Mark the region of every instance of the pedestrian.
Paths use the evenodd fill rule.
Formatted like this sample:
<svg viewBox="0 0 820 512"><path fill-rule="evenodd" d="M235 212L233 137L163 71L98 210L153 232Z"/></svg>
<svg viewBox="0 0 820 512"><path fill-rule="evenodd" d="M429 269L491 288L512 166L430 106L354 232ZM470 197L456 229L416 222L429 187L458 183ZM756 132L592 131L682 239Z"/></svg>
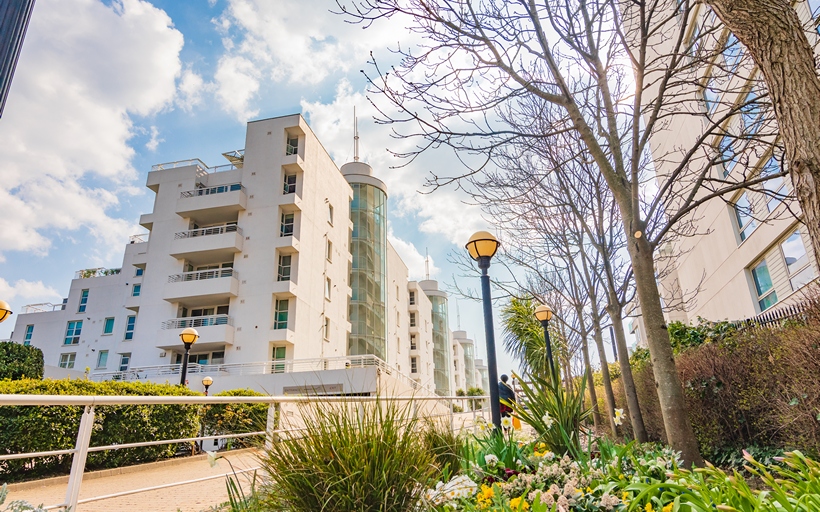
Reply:
<svg viewBox="0 0 820 512"><path fill-rule="evenodd" d="M500 411L501 417L510 417L513 408L503 402L514 403L516 402L516 396L514 390L508 382L509 378L506 374L501 374L501 382L498 383L499 396L500 402Z"/></svg>

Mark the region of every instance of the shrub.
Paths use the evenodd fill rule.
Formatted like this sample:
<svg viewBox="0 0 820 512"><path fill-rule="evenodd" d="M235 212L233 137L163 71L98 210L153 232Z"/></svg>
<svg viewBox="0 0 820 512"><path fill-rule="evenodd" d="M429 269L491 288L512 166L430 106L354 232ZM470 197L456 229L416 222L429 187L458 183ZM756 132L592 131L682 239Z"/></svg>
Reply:
<svg viewBox="0 0 820 512"><path fill-rule="evenodd" d="M301 405L305 426L304 431L285 434L268 448L260 461L271 482L266 500L272 509L296 512L312 512L323 510L369 512L401 512L414 509L422 495L424 488L437 473L433 455L419 435L420 424L413 416L411 407L387 399L361 405L316 403Z"/></svg>
<svg viewBox="0 0 820 512"><path fill-rule="evenodd" d="M31 346L26 346L18 343L10 342L0 342L0 380L8 379L13 380L18 380L26 378L33 379L42 379L44 368L44 360L42 351L38 348Z"/></svg>
<svg viewBox="0 0 820 512"><path fill-rule="evenodd" d="M97 406L90 446L97 446L154 440L194 437L200 429L198 406L170 405ZM83 407L77 406L6 406L0 413L0 453L6 454L70 449L74 447ZM138 382L93 382L85 380L27 380L17 381L0 381L0 394L97 395L141 395L158 396L199 394L182 387ZM154 446L88 453L87 469L101 469L152 461L173 456L177 450L177 445ZM43 458L0 461L0 473L8 482L68 472L71 464L71 454Z"/></svg>
<svg viewBox="0 0 820 512"><path fill-rule="evenodd" d="M203 408L203 415L202 419L204 430L208 435L243 433L265 430L267 421L268 404L232 403L234 404L218 404L208 405ZM221 392L213 396L237 396L241 397L256 396L266 396L263 394L250 389L235 389ZM239 438L235 442L242 446L253 443L249 438Z"/></svg>

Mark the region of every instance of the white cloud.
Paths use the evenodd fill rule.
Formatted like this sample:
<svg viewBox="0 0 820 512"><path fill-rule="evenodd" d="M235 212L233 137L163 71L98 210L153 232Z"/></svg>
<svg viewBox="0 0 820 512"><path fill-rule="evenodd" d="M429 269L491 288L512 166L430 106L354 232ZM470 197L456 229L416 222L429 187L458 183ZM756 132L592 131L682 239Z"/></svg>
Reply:
<svg viewBox="0 0 820 512"><path fill-rule="evenodd" d="M217 86L216 95L224 110L235 114L242 123L255 116L260 112L258 108L254 109L249 106L252 99L260 88L260 74L254 63L244 57L232 56L223 56L219 61L215 78Z"/></svg>
<svg viewBox="0 0 820 512"><path fill-rule="evenodd" d="M179 81L176 103L183 111L190 112L195 106L202 104L202 93L208 90L210 86L205 84L203 78L198 74L187 68L183 73Z"/></svg>
<svg viewBox="0 0 820 512"><path fill-rule="evenodd" d="M179 55L184 40L165 12L142 0L119 0L108 6L96 0L40 0L36 4L0 127L0 167L5 185L0 191L0 202L11 218L0 232L0 250L19 250L44 254L50 249L49 230L55 228L62 237L78 230L88 230L101 243L96 245L118 253L126 236L138 227L114 217L119 193L133 193L133 184L138 174L131 164L134 151L128 140L144 129L135 125L135 116L148 116L171 106L176 92L176 80L182 70Z"/></svg>
<svg viewBox="0 0 820 512"><path fill-rule="evenodd" d="M24 299L28 300L33 299L45 302L46 301L62 298L58 291L40 281L33 282L20 279L13 283L9 283L4 279L0 277L0 295L4 300L11 301L17 299Z"/></svg>
<svg viewBox="0 0 820 512"><path fill-rule="evenodd" d="M159 134L159 129L155 126L150 126L150 137L149 141L144 146L150 151L155 152L159 144L165 140L158 138Z"/></svg>
<svg viewBox="0 0 820 512"><path fill-rule="evenodd" d="M432 256L429 257L429 268L425 263L425 256L411 243L397 237L391 230L388 234L388 239L408 268L409 278L412 280L419 280L426 279L429 269L429 278L435 279L441 270L436 266Z"/></svg>

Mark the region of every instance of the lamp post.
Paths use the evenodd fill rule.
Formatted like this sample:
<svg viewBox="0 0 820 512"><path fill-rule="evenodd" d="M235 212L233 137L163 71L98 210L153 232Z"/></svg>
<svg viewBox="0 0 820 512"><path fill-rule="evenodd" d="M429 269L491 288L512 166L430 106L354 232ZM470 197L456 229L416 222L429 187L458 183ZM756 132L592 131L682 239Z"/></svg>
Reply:
<svg viewBox="0 0 820 512"><path fill-rule="evenodd" d="M185 351L182 365L180 385L186 385L187 368L189 351L192 345L196 342L199 337L198 332L194 329L189 327L184 329L179 336L185 347Z"/></svg>
<svg viewBox="0 0 820 512"><path fill-rule="evenodd" d="M12 313L11 306L6 302L0 299L0 322L5 321Z"/></svg>
<svg viewBox="0 0 820 512"><path fill-rule="evenodd" d="M205 396L208 396L208 391L209 387L213 384L213 380L214 379L209 376L207 376L202 379L202 383L205 389Z"/></svg>
<svg viewBox="0 0 820 512"><path fill-rule="evenodd" d="M547 305L542 304L537 307L536 308L534 313L536 318L541 324L544 330L544 334L546 349L546 357L548 361L551 377L555 376L554 362L552 354L550 337L548 327L549 327L549 323L553 316L553 310Z"/></svg>
<svg viewBox="0 0 820 512"><path fill-rule="evenodd" d="M472 258L477 261L482 272L481 279L482 294L484 314L485 334L487 349L487 359L488 375L490 382L491 413L492 421L496 428L500 428L501 424L496 355L493 323L490 284L488 272L491 259L496 253L500 244L498 240L490 233L485 231L480 231L473 234L466 245L467 250Z"/></svg>

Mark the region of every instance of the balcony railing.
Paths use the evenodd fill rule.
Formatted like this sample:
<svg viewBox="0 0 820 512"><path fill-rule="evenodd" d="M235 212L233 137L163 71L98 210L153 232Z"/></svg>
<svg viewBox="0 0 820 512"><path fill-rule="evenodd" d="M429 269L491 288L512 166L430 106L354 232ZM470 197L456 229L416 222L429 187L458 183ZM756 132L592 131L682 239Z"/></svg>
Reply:
<svg viewBox="0 0 820 512"><path fill-rule="evenodd" d="M228 184L209 187L199 188L192 190L181 192L181 198L194 197L224 193L235 191L244 190L244 186L239 183L234 183L232 184Z"/></svg>
<svg viewBox="0 0 820 512"><path fill-rule="evenodd" d="M85 269L79 270L75 272L75 279L80 279L111 276L120 274L122 268L92 268L90 269Z"/></svg>
<svg viewBox="0 0 820 512"><path fill-rule="evenodd" d="M188 231L178 232L175 235L175 239L184 239L198 237L202 236L217 235L230 232L236 232L242 236L242 230L235 224L228 224L226 225L206 227Z"/></svg>
<svg viewBox="0 0 820 512"><path fill-rule="evenodd" d="M45 303L41 303L31 304L23 306L22 311L23 314L44 312L59 311L64 310L66 306L66 302L59 304Z"/></svg>
<svg viewBox="0 0 820 512"><path fill-rule="evenodd" d="M152 165L152 171L166 170L180 167L184 167L193 165L203 170L207 170L208 169L207 165L197 158L193 158L195 159L190 159Z"/></svg>
<svg viewBox="0 0 820 512"><path fill-rule="evenodd" d="M219 315L214 315L195 317L188 317L169 320L162 323L162 329L178 329L203 327L221 325L233 325L233 319L229 315L221 314Z"/></svg>
<svg viewBox="0 0 820 512"><path fill-rule="evenodd" d="M140 243L144 243L148 241L149 237L149 233L143 233L145 234L131 235L129 238L130 244Z"/></svg>
<svg viewBox="0 0 820 512"><path fill-rule="evenodd" d="M183 282L230 277L238 278L238 273L232 268L222 268L217 269L187 272L178 274L170 275L168 281L170 283Z"/></svg>

